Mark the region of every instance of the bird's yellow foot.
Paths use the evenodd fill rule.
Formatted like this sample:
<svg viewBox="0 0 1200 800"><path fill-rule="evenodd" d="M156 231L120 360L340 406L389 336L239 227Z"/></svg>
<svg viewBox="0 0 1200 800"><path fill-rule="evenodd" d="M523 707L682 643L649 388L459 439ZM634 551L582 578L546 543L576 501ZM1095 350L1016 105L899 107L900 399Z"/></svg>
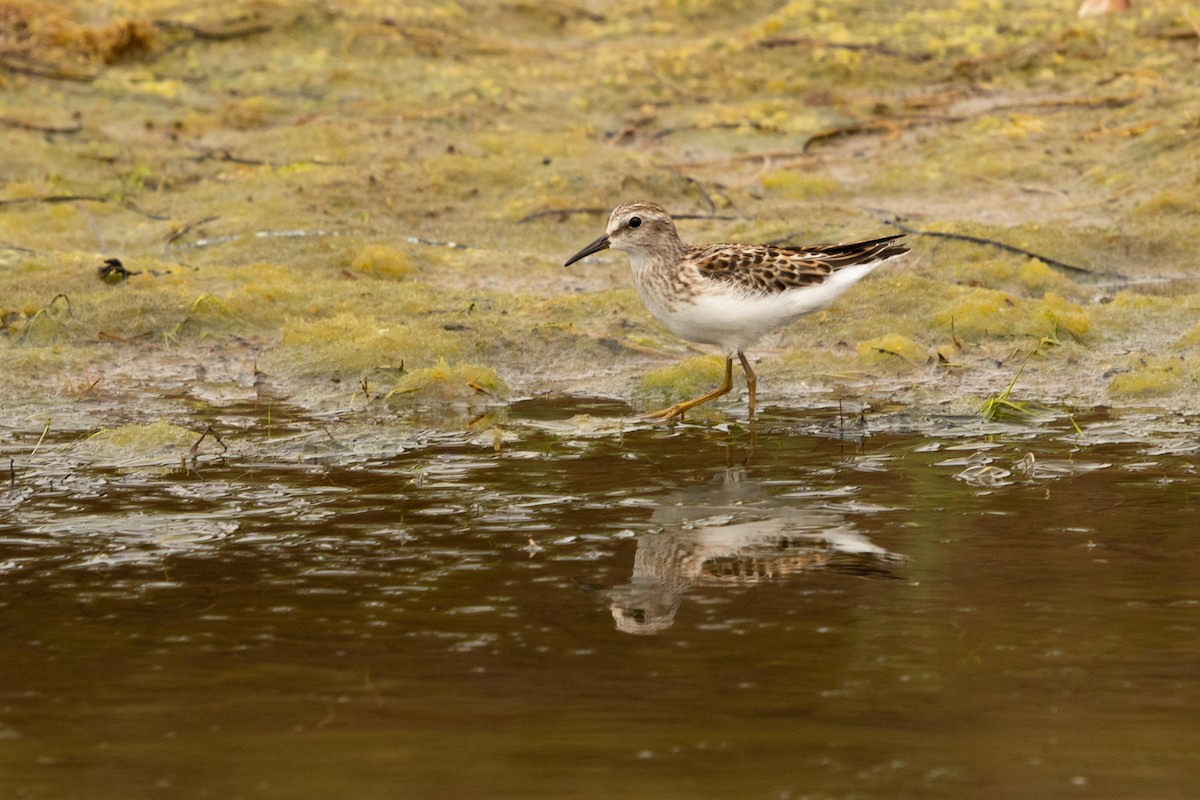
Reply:
<svg viewBox="0 0 1200 800"><path fill-rule="evenodd" d="M683 419L683 415L691 407L681 403L670 407L641 415L642 419L665 423Z"/></svg>

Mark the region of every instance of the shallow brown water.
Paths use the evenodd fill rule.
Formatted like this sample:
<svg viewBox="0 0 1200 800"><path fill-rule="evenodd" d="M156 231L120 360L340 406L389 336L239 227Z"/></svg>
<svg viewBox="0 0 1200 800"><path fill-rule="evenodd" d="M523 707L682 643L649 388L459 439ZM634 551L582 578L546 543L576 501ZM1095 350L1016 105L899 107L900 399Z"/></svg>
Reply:
<svg viewBox="0 0 1200 800"><path fill-rule="evenodd" d="M0 598L5 656L0 664L0 797L644 797L881 798L928 797L1192 797L1200 780L1200 558L1197 554L1198 440L1191 425L1093 416L1078 436L1065 419L1022 426L882 414L860 423L829 410L767 415L754 436L737 426L617 430L618 404L529 402L511 409L499 451L488 434L432 434L382 453L333 448L281 458L209 457L190 471L84 466L61 460L41 470L27 467L0 497ZM29 454L28 443L6 440L4 457ZM581 412L601 419L586 426L569 420Z"/></svg>

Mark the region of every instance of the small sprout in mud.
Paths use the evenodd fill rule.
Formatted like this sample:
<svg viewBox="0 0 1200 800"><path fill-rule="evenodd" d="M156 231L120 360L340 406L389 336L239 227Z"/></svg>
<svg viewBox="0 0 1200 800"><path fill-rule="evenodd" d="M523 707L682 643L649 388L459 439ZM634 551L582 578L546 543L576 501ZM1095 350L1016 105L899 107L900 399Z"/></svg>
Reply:
<svg viewBox="0 0 1200 800"><path fill-rule="evenodd" d="M31 458L36 454L50 429L51 424L51 420L47 419L42 433L29 456Z"/></svg>
<svg viewBox="0 0 1200 800"><path fill-rule="evenodd" d="M98 275L100 279L106 283L113 284L118 284L125 281L129 276L141 274L139 271L132 271L127 269L123 264L120 259L114 258L110 258L105 260L104 264L98 268Z"/></svg>
<svg viewBox="0 0 1200 800"><path fill-rule="evenodd" d="M68 389L68 393L78 397L82 397L93 392L103 379L103 375L93 380L84 387L82 383L78 384L78 388L73 389L75 390Z"/></svg>
<svg viewBox="0 0 1200 800"><path fill-rule="evenodd" d="M946 369L963 368L966 366L964 365L953 361L939 349L940 350L935 351L937 355L937 367Z"/></svg>
<svg viewBox="0 0 1200 800"><path fill-rule="evenodd" d="M1031 414L1032 410L1028 404L1008 399L1009 395L1012 395L1013 387L1033 355L1031 352L1021 363L1020 367L1004 391L987 399L978 411L990 422L995 422L1013 414Z"/></svg>
<svg viewBox="0 0 1200 800"><path fill-rule="evenodd" d="M955 319L953 315L950 316L950 332L952 341L956 348L960 350L964 349L964 346L962 342L958 337L955 328Z"/></svg>
<svg viewBox="0 0 1200 800"><path fill-rule="evenodd" d="M1007 417L1015 415L1027 415L1035 412L1029 403L1009 400L1008 398L1016 378L1000 395L988 398L980 409L980 413L987 421L1000 421Z"/></svg>
<svg viewBox="0 0 1200 800"><path fill-rule="evenodd" d="M1039 409L1035 404L1010 399L1011 392L1029 361L1034 355L1045 356L1043 348L1058 345L1057 341L1044 337L1022 362L1012 380L1003 392L998 395L989 397L980 409L980 413L987 421L1000 421L1007 417L1015 415L1028 415L1036 413Z"/></svg>
<svg viewBox="0 0 1200 800"><path fill-rule="evenodd" d="M1064 404L1063 410L1076 435L1083 435L1083 430L1076 420L1073 412Z"/></svg>

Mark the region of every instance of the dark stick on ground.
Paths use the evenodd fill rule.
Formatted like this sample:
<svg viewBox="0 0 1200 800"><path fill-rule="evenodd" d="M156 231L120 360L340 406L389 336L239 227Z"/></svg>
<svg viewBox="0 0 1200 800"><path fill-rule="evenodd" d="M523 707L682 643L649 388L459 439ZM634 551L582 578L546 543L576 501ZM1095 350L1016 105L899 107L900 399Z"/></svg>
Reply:
<svg viewBox="0 0 1200 800"><path fill-rule="evenodd" d="M912 235L963 241L993 247L1004 251L1037 259L1054 269L1095 279L1104 278L1127 280L1126 276L1117 273L1091 270L1054 259L1044 255L1013 245L979 236L949 232L927 231L911 228L897 221L893 221L890 225L906 233Z"/></svg>

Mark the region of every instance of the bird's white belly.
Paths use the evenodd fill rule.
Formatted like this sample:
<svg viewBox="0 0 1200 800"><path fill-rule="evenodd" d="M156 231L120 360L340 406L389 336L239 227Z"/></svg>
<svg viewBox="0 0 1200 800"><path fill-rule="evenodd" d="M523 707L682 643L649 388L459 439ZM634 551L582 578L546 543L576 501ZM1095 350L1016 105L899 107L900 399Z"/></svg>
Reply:
<svg viewBox="0 0 1200 800"><path fill-rule="evenodd" d="M783 326L806 314L825 308L854 283L876 266L877 262L847 268L838 271L822 284L770 294L735 290L723 285L711 285L691 298L670 300L639 286L639 293L650 312L674 334L690 341L718 345L731 352L742 351L770 331Z"/></svg>

